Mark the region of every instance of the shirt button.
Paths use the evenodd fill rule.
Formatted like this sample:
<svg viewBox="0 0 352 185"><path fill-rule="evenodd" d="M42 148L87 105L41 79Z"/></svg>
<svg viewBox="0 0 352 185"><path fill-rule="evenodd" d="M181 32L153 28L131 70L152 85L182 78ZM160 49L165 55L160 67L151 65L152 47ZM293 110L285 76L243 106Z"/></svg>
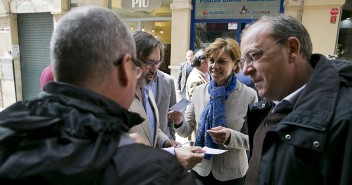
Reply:
<svg viewBox="0 0 352 185"><path fill-rule="evenodd" d="M285 134L285 139L287 140L291 140L291 135L287 134L286 136Z"/></svg>
<svg viewBox="0 0 352 185"><path fill-rule="evenodd" d="M317 141L314 141L313 144L314 147L318 148L320 145L321 144Z"/></svg>

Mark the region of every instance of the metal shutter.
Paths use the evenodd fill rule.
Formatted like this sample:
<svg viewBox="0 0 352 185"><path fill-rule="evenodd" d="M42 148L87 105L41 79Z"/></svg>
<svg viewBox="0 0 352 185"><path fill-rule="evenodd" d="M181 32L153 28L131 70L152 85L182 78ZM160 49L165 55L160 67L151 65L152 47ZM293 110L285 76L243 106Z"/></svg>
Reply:
<svg viewBox="0 0 352 185"><path fill-rule="evenodd" d="M42 71L46 66L50 64L50 48L49 50L51 36L53 31L53 16L49 13L32 13L28 14L17 14L19 42L21 71L22 87L23 100L28 100L33 98L37 96L41 91L40 86L40 76Z"/></svg>

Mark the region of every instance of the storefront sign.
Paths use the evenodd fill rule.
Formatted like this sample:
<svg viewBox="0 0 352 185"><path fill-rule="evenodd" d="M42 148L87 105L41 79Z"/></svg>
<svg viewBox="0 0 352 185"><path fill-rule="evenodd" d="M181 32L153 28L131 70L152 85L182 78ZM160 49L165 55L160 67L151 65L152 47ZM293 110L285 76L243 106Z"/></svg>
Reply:
<svg viewBox="0 0 352 185"><path fill-rule="evenodd" d="M12 0L10 4L11 12L14 13L28 13L47 12L51 12L54 8L53 9L55 2L56 4L58 0Z"/></svg>
<svg viewBox="0 0 352 185"><path fill-rule="evenodd" d="M162 0L122 0L121 5L123 9L126 9L130 11L151 11L155 9L160 7L162 2Z"/></svg>
<svg viewBox="0 0 352 185"><path fill-rule="evenodd" d="M195 18L198 19L258 19L260 16L265 15L280 13L280 5L282 0L196 0L195 11Z"/></svg>

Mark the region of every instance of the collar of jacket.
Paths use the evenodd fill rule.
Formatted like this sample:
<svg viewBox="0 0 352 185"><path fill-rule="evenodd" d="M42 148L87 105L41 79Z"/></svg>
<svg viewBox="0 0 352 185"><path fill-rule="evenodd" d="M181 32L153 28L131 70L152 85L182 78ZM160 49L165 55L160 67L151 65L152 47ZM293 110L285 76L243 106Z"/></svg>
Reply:
<svg viewBox="0 0 352 185"><path fill-rule="evenodd" d="M298 98L296 103L293 106L293 111L289 114L279 123L277 125L273 131L279 134L282 141L290 143L290 144L316 151L323 151L324 146L327 135L326 133L332 120L337 100L337 97L339 92L340 78L338 70L334 67L332 63L322 55L313 54L310 62L314 69L312 74L301 94Z"/></svg>
<svg viewBox="0 0 352 185"><path fill-rule="evenodd" d="M127 131L132 127L141 123L145 120L137 113L132 112L124 108L112 100L98 94L92 91L72 85L65 83L56 82L52 82L48 84L44 90L46 93L43 94L44 97L53 95L58 97L63 100L64 100L65 104L97 115L101 114L102 115L107 114L113 117L119 117L128 127Z"/></svg>
<svg viewBox="0 0 352 185"><path fill-rule="evenodd" d="M121 131L128 132L129 129L135 125L142 123L144 119L139 114L131 112L109 99L93 92L85 89L68 84L55 82L50 82L45 86L44 91L38 98L30 101L20 101L0 112L0 126L5 127L22 132L39 133L47 133L41 131L46 130L50 127L55 127L66 121L65 128L70 127L68 135L84 138L92 136L88 133L95 135L101 132L109 135L113 135ZM6 132L11 135L13 133Z"/></svg>

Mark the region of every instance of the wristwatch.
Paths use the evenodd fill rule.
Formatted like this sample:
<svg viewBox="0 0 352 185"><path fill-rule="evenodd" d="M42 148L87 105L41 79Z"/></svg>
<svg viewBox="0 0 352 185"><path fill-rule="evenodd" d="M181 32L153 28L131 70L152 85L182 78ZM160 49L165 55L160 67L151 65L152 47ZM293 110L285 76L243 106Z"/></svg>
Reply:
<svg viewBox="0 0 352 185"><path fill-rule="evenodd" d="M182 122L178 124L173 123L175 124L173 124L175 129L180 128L182 126L183 122Z"/></svg>

